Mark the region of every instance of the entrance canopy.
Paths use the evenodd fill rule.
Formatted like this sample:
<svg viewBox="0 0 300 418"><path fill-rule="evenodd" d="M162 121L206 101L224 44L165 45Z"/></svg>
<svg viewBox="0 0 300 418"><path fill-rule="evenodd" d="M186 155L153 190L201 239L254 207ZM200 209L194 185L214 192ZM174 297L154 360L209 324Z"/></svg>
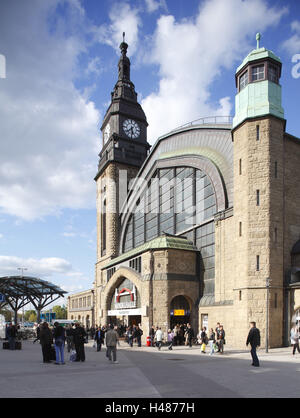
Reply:
<svg viewBox="0 0 300 418"><path fill-rule="evenodd" d="M25 276L7 276L3 277L0 277L0 293L2 296L0 307L2 307L7 304L12 308L15 313L15 323L17 323L17 312L27 304L32 303L37 311L37 319L40 323L40 313L43 308L59 298L64 296L67 292L55 285L49 282L35 277Z"/></svg>

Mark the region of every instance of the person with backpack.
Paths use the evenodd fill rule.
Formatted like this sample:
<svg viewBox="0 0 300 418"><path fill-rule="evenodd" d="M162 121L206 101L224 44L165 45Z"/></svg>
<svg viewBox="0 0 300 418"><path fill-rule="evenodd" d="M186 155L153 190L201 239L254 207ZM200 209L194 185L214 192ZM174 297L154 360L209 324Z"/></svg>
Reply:
<svg viewBox="0 0 300 418"><path fill-rule="evenodd" d="M55 364L65 364L64 359L64 355L65 335L65 329L57 322L54 323L53 336L55 341L54 344L56 355L56 360Z"/></svg>

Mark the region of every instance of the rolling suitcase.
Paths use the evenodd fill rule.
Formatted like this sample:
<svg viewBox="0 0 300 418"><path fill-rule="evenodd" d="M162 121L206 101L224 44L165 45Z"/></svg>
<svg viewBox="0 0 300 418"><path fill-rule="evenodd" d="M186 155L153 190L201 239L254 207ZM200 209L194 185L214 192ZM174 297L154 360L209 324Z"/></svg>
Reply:
<svg viewBox="0 0 300 418"><path fill-rule="evenodd" d="M20 341L16 341L15 344L15 349L17 350L21 350L22 348L22 342Z"/></svg>

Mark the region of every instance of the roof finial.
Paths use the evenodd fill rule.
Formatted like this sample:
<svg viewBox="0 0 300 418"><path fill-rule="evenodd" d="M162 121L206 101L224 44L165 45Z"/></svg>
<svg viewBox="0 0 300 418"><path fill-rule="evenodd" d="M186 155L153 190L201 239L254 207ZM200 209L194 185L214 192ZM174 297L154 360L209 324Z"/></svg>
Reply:
<svg viewBox="0 0 300 418"><path fill-rule="evenodd" d="M125 56L127 52L128 45L125 41L125 32L123 32L123 41L120 45L120 48L123 56Z"/></svg>
<svg viewBox="0 0 300 418"><path fill-rule="evenodd" d="M260 47L259 42L261 38L261 34L259 33L256 34L257 45L257 49L261 48Z"/></svg>

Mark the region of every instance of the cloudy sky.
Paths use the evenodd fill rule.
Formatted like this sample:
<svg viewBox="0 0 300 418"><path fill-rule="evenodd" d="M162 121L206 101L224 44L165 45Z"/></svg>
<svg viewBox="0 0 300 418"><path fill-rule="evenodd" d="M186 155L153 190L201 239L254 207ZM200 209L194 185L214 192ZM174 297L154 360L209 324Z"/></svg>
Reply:
<svg viewBox="0 0 300 418"><path fill-rule="evenodd" d="M299 115L300 64L300 2L291 0L98 0L1 0L0 5L0 276L19 274L18 267L27 268L26 274L40 277L53 282L71 292L88 289L93 284L96 253L95 177L101 145L100 126L110 100L110 94L117 79L117 65L122 32L126 31L126 41L129 45L128 54L131 60L131 77L148 120L148 141L153 144L158 136L182 124L201 117L219 115L234 115L235 70L247 54L256 47L255 33L262 32L261 44L281 57L283 64L283 105L289 133L300 136Z"/></svg>

